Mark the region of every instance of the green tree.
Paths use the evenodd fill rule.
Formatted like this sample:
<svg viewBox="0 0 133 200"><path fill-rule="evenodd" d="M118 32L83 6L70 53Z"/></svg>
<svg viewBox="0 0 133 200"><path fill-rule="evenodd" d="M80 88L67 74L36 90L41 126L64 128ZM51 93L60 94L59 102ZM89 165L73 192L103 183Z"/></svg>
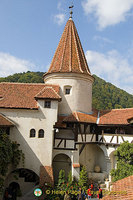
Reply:
<svg viewBox="0 0 133 200"><path fill-rule="evenodd" d="M11 165L16 168L19 163L22 157L24 162L24 155L20 149L19 151L19 144L15 143L17 142L12 142L7 134L3 132L0 132L0 192L2 191L3 187L4 177L5 177L8 170L9 165Z"/></svg>
<svg viewBox="0 0 133 200"><path fill-rule="evenodd" d="M60 185L65 183L65 170L61 169L59 173L58 182L58 186L60 186Z"/></svg>
<svg viewBox="0 0 133 200"><path fill-rule="evenodd" d="M131 175L133 175L133 143L130 143L126 141L127 142L122 143L117 149L114 154L116 156L117 164L117 169L113 169L111 170L111 174L113 182L118 180L122 179Z"/></svg>
<svg viewBox="0 0 133 200"><path fill-rule="evenodd" d="M80 172L79 182L78 183L79 185L82 189L83 190L85 191L87 188L88 180L88 176L87 171L85 166L83 166L81 171Z"/></svg>
<svg viewBox="0 0 133 200"><path fill-rule="evenodd" d="M72 172L71 170L68 174L68 182L71 186L73 180L72 179Z"/></svg>

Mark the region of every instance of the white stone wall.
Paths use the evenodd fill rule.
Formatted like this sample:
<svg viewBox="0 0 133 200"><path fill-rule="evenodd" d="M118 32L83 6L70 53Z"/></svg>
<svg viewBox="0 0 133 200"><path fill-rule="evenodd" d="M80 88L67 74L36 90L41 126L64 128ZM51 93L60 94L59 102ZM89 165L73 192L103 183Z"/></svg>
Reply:
<svg viewBox="0 0 133 200"><path fill-rule="evenodd" d="M92 144L86 144L85 148L84 149L80 155L79 160L81 165L85 165L88 172L94 172L94 169L96 165L100 166L101 170L101 172L103 172L107 171L107 164L105 159L105 155L104 153L98 145ZM81 144L80 147L81 149Z"/></svg>
<svg viewBox="0 0 133 200"><path fill-rule="evenodd" d="M82 111L87 113L91 112L92 108L92 86L93 78L88 75L79 74L73 73L58 73L54 74L51 74L46 76L44 80L45 83L50 84L58 84L60 87L60 96L62 97L62 101L59 104L59 114L69 114L73 111ZM71 91L69 95L65 95L65 91L64 90L65 86L71 86Z"/></svg>
<svg viewBox="0 0 133 200"><path fill-rule="evenodd" d="M57 120L58 105L58 101L52 101L51 104L51 108L44 108L44 100L39 100L38 103L39 109L37 110L12 109L0 109L0 113L2 113L6 116L11 120L12 120L16 127L12 127L10 133L10 137L13 141L17 141L20 145L20 149L22 149L25 155L25 168L33 170L37 175L39 175L40 167L41 165L46 166L51 166L52 164L52 160L53 138L53 126ZM32 129L33 127L36 131L36 137L32 138L29 137L30 133L30 129ZM39 129L44 129L44 138L38 138L38 133ZM18 166L22 168L22 165Z"/></svg>

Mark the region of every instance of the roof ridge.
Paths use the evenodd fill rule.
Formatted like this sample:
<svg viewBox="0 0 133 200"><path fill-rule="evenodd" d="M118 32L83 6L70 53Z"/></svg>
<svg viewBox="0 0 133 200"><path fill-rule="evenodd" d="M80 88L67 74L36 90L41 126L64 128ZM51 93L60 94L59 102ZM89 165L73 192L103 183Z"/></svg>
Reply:
<svg viewBox="0 0 133 200"><path fill-rule="evenodd" d="M75 27L76 26L74 26L76 37L77 35L77 41L79 45L79 46L82 56L83 59L85 64L85 67L88 73L90 74L90 71L88 69L85 56L84 57L84 52L80 41L78 33ZM82 69L82 71L83 71L83 70Z"/></svg>
<svg viewBox="0 0 133 200"><path fill-rule="evenodd" d="M127 110L125 109L129 110L127 109L133 109L133 108L116 108L118 109L114 109L102 110L99 111L108 111L121 110Z"/></svg>
<svg viewBox="0 0 133 200"><path fill-rule="evenodd" d="M79 122L79 118L77 112L75 111L76 118Z"/></svg>
<svg viewBox="0 0 133 200"><path fill-rule="evenodd" d="M63 52L61 60L60 67L59 71L61 71L61 70L63 63L65 51L67 42L67 40L69 32L69 26L65 27L67 28L67 32L66 35L67 35L65 39Z"/></svg>
<svg viewBox="0 0 133 200"><path fill-rule="evenodd" d="M27 83L13 82L0 82L0 84L12 84L25 85L23 84L28 85L45 85L45 83Z"/></svg>
<svg viewBox="0 0 133 200"><path fill-rule="evenodd" d="M1 116L3 117L7 120L14 125L15 125L15 123L2 113L0 113Z"/></svg>
<svg viewBox="0 0 133 200"><path fill-rule="evenodd" d="M61 97L55 90L55 89L51 87L52 90L56 93L59 98L61 98Z"/></svg>
<svg viewBox="0 0 133 200"><path fill-rule="evenodd" d="M48 86L53 87L51 86L56 86L60 87L59 84L52 84L38 83L27 83L13 82L0 82L0 84L6 84L19 85L41 85Z"/></svg>
<svg viewBox="0 0 133 200"><path fill-rule="evenodd" d="M82 74L83 72L83 71L81 67L81 62L80 61L78 49L75 35L74 32L75 34L74 29L74 27L72 25L72 28L73 32L72 30L73 33L75 45L77 54L79 66L79 68L81 72Z"/></svg>
<svg viewBox="0 0 133 200"><path fill-rule="evenodd" d="M70 54L69 67L70 73L72 70L72 27L71 25L70 34L70 44L69 42L70 48L69 46L70 50Z"/></svg>
<svg viewBox="0 0 133 200"><path fill-rule="evenodd" d="M45 89L50 89L48 88L52 89L55 94L60 98L61 98L61 97L52 86L46 86L48 85L44 86L44 87L40 92L35 95L35 97L36 97L42 93L43 93Z"/></svg>

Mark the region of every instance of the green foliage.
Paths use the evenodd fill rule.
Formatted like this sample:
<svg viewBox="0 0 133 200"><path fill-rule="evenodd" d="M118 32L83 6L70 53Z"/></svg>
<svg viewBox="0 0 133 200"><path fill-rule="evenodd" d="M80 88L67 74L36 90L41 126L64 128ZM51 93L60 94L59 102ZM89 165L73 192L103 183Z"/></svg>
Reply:
<svg viewBox="0 0 133 200"><path fill-rule="evenodd" d="M59 173L58 181L58 185L59 187L63 184L65 183L65 170L63 170L61 169Z"/></svg>
<svg viewBox="0 0 133 200"><path fill-rule="evenodd" d="M123 90L120 89L116 87L110 83L106 82L102 79L98 77L95 75L93 75L95 79L92 90L92 102L93 108L100 110L118 108L128 108L133 107L133 95L129 94ZM34 83L43 83L43 72L32 72L28 71L28 72L21 73L17 73L4 78L0 78L0 82L15 82Z"/></svg>
<svg viewBox="0 0 133 200"><path fill-rule="evenodd" d="M12 160L12 165L13 163L14 167L17 167L21 159L22 159L23 165L24 168L24 161L25 157L21 149L20 151L19 148L20 144L17 144L17 142L12 142L12 149L13 153Z"/></svg>
<svg viewBox="0 0 133 200"><path fill-rule="evenodd" d="M9 77L1 78L0 77L0 82L14 82L29 83L43 83L43 74L45 73L41 72L33 72L27 71L29 72L24 73L26 72L21 73L17 73L13 75L7 76Z"/></svg>
<svg viewBox="0 0 133 200"><path fill-rule="evenodd" d="M113 181L116 181L122 179L131 175L133 175L133 143L130 143L126 141L127 142L122 143L117 149L114 154L116 156L117 164L117 169L112 169L111 171L111 175L113 179Z"/></svg>
<svg viewBox="0 0 133 200"><path fill-rule="evenodd" d="M93 108L95 108L99 110L109 109L124 108L129 108L133 107L133 95L131 95L126 92L125 91L118 88L110 83L106 82L102 79L98 77L95 75L93 75L95 79L94 84L93 82L92 95L93 97L92 102Z"/></svg>
<svg viewBox="0 0 133 200"><path fill-rule="evenodd" d="M87 171L85 166L83 166L81 172L80 170L80 174L79 183L78 182L79 186L83 189L82 190L86 191L87 189L88 180L88 176Z"/></svg>
<svg viewBox="0 0 133 200"><path fill-rule="evenodd" d="M70 171L68 175L68 183L71 184L72 184L72 171Z"/></svg>
<svg viewBox="0 0 133 200"><path fill-rule="evenodd" d="M0 162L0 176L2 176L3 178L0 178L0 189L1 191L3 184L3 180L5 179L3 179L7 172L8 170L9 165L12 164L16 168L19 163L22 157L24 163L24 155L21 150L18 149L19 145L15 142L12 142L9 138L9 137L6 133L2 132L0 132L0 159L1 157Z"/></svg>

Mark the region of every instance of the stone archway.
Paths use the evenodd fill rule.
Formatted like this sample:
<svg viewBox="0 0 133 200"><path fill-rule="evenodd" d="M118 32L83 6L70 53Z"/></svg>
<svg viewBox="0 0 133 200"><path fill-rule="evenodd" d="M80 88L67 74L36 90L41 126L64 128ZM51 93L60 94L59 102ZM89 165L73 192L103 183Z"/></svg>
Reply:
<svg viewBox="0 0 133 200"><path fill-rule="evenodd" d="M111 152L109 156L110 157L111 165L111 169L116 168L116 166L117 162L114 154L115 150Z"/></svg>
<svg viewBox="0 0 133 200"><path fill-rule="evenodd" d="M86 144L86 145L79 158L79 161L80 165L85 165L88 173L88 177L90 181L98 182L99 181L104 182L104 179L107 178L107 162L105 154L103 150L96 144Z"/></svg>
<svg viewBox="0 0 133 200"><path fill-rule="evenodd" d="M20 168L21 169L17 169L11 172L7 177L5 181L5 186L6 188L11 187L13 190L15 187L19 188L20 192L21 195L23 196L33 189L38 183L39 185L39 178L37 174L31 170L30 169Z"/></svg>
<svg viewBox="0 0 133 200"><path fill-rule="evenodd" d="M67 179L68 174L71 169L71 160L69 156L65 154L58 154L54 157L53 162L53 171L55 184L56 182L57 184L59 172L61 169L65 170L65 175Z"/></svg>

